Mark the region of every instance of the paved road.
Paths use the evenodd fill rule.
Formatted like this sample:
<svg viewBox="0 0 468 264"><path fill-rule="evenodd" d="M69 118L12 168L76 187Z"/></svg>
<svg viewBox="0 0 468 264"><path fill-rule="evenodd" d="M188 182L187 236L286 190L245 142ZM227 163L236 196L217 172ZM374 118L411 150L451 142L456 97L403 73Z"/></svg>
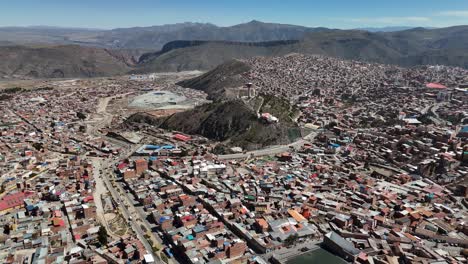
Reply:
<svg viewBox="0 0 468 264"><path fill-rule="evenodd" d="M151 246L144 235L146 234L141 228L137 221L133 219L134 217L133 215L124 203L120 202L121 200L121 196L116 190L106 175L112 172L112 162L110 165L108 160L103 162L103 170L104 174L102 177L107 188L110 192L113 199L119 203L118 205L123 215L127 222L135 232L138 238L143 244L146 250L154 256L155 254ZM132 219L129 218L132 217Z"/></svg>
<svg viewBox="0 0 468 264"><path fill-rule="evenodd" d="M447 121L441 118L440 117L437 111L439 107L448 104L444 102L440 102L435 104L430 108L430 111L432 115L433 115L437 123L438 122L440 124L445 124L446 122Z"/></svg>
<svg viewBox="0 0 468 264"><path fill-rule="evenodd" d="M433 105L431 104L430 104L426 106L422 109L421 109L420 113L423 115L427 114L427 113Z"/></svg>
<svg viewBox="0 0 468 264"><path fill-rule="evenodd" d="M130 194L125 191L121 184L116 183L117 189L120 194L122 198L123 205L127 206L133 217L138 221L139 225L143 225L149 232L149 234L153 240L153 242L156 242L156 246L163 250L163 242L159 236L155 235L152 231L152 225L148 221L146 212L141 207L137 207L134 205L136 202ZM173 258L169 259L170 263L177 263L177 261ZM162 251L160 254L164 254Z"/></svg>
<svg viewBox="0 0 468 264"><path fill-rule="evenodd" d="M239 159L254 157L266 156L273 155L285 152L289 150L291 149L289 148L299 148L301 147L310 140L314 138L318 133L318 132L319 131L315 130L314 131L307 135L301 139L288 145L283 145L275 147L246 152L246 153L231 154L223 155L219 155L218 158L222 160Z"/></svg>
<svg viewBox="0 0 468 264"><path fill-rule="evenodd" d="M100 184L104 183L105 186L100 186L96 188L101 188L105 187L110 193L112 197L118 204L118 206L123 216L138 238L144 246L147 252L155 256L157 256L145 236L145 232L142 230L135 214L135 209L132 204L128 207L123 203L121 194L119 194L110 181L108 176L113 175L113 163L132 154L140 146L136 145L132 146L125 144L121 145L125 147L118 157L104 159L100 164L103 173L94 176L99 177L104 181L96 181ZM99 129L107 125L111 122L113 115L107 112L107 106L111 99L120 95L113 96L100 99L97 108L97 113L92 116L91 120L96 121L94 125L88 124L88 134L92 136L99 137L104 136L99 133Z"/></svg>

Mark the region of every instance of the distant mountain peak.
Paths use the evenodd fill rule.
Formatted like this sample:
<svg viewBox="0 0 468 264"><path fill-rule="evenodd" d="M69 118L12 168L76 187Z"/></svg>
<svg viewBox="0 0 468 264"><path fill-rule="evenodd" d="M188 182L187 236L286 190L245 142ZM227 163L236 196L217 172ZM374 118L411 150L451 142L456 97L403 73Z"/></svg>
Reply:
<svg viewBox="0 0 468 264"><path fill-rule="evenodd" d="M211 23L195 22L184 22L182 23L175 23L178 24L190 26L202 26L206 25L213 26L217 26ZM169 23L168 25L170 25Z"/></svg>
<svg viewBox="0 0 468 264"><path fill-rule="evenodd" d="M361 30L371 32L393 32L409 30L417 30L436 29L433 27L420 27L402 26L389 26L385 27L373 27L361 28L357 28L357 30Z"/></svg>
<svg viewBox="0 0 468 264"><path fill-rule="evenodd" d="M428 29L424 27L416 27L411 30L418 31L424 31Z"/></svg>
<svg viewBox="0 0 468 264"><path fill-rule="evenodd" d="M253 19L255 20L248 21L250 22L243 23L236 25L234 25L234 27L242 25L262 25L269 24L258 20Z"/></svg>

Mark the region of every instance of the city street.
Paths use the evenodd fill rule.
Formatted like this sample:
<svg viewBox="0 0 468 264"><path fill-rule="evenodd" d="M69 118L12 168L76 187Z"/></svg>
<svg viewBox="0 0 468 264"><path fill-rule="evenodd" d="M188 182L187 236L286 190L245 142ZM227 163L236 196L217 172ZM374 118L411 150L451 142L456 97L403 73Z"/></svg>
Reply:
<svg viewBox="0 0 468 264"><path fill-rule="evenodd" d="M94 170L100 173L96 177L96 190L95 197L100 199L100 195L107 189L118 206L119 209L128 224L133 230L148 252L154 256L158 255L153 250L153 248L146 238L145 236L146 232L142 230L140 216L132 203L128 201L126 196L119 193L108 178L114 176L113 167L113 163L129 156L141 146L139 145L131 145L121 142L117 142L122 148L122 152L116 157L104 159L93 159L93 165L101 170ZM113 115L107 111L107 107L111 99L120 95L115 95L113 96L100 99L97 109L97 113L90 118L91 124L88 124L88 132L94 136L104 136L99 133L99 129L108 124L112 119ZM101 213L101 221L109 231L109 229L101 211L102 205L100 209L98 205L98 215ZM121 188L118 183L113 183L119 187ZM124 197L125 201L121 199Z"/></svg>

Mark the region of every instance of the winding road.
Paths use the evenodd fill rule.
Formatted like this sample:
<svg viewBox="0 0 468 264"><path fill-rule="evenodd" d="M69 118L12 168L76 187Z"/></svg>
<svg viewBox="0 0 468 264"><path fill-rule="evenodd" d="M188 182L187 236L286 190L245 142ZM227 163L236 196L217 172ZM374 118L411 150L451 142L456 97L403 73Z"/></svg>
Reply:
<svg viewBox="0 0 468 264"><path fill-rule="evenodd" d="M257 150L247 152L243 153L232 154L222 155L218 155L218 159L223 160L242 159L254 157L266 156L278 154L288 151L292 148L299 148L303 146L311 140L319 133L316 129L309 134L299 140L287 145L283 145Z"/></svg>

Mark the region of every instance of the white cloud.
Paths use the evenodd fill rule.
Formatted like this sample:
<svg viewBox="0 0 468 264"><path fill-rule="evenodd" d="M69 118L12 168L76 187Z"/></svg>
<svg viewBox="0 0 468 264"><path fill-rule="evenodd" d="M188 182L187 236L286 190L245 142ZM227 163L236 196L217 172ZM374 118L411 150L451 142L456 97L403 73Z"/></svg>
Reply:
<svg viewBox="0 0 468 264"><path fill-rule="evenodd" d="M459 10L457 11L443 11L436 14L439 16L443 16L460 17L467 17L468 19L468 10Z"/></svg>
<svg viewBox="0 0 468 264"><path fill-rule="evenodd" d="M361 23L371 23L384 24L397 25L401 24L418 23L428 22L432 20L431 19L427 17L420 17L412 16L410 17L387 17L365 18L359 18L349 19L350 22Z"/></svg>

